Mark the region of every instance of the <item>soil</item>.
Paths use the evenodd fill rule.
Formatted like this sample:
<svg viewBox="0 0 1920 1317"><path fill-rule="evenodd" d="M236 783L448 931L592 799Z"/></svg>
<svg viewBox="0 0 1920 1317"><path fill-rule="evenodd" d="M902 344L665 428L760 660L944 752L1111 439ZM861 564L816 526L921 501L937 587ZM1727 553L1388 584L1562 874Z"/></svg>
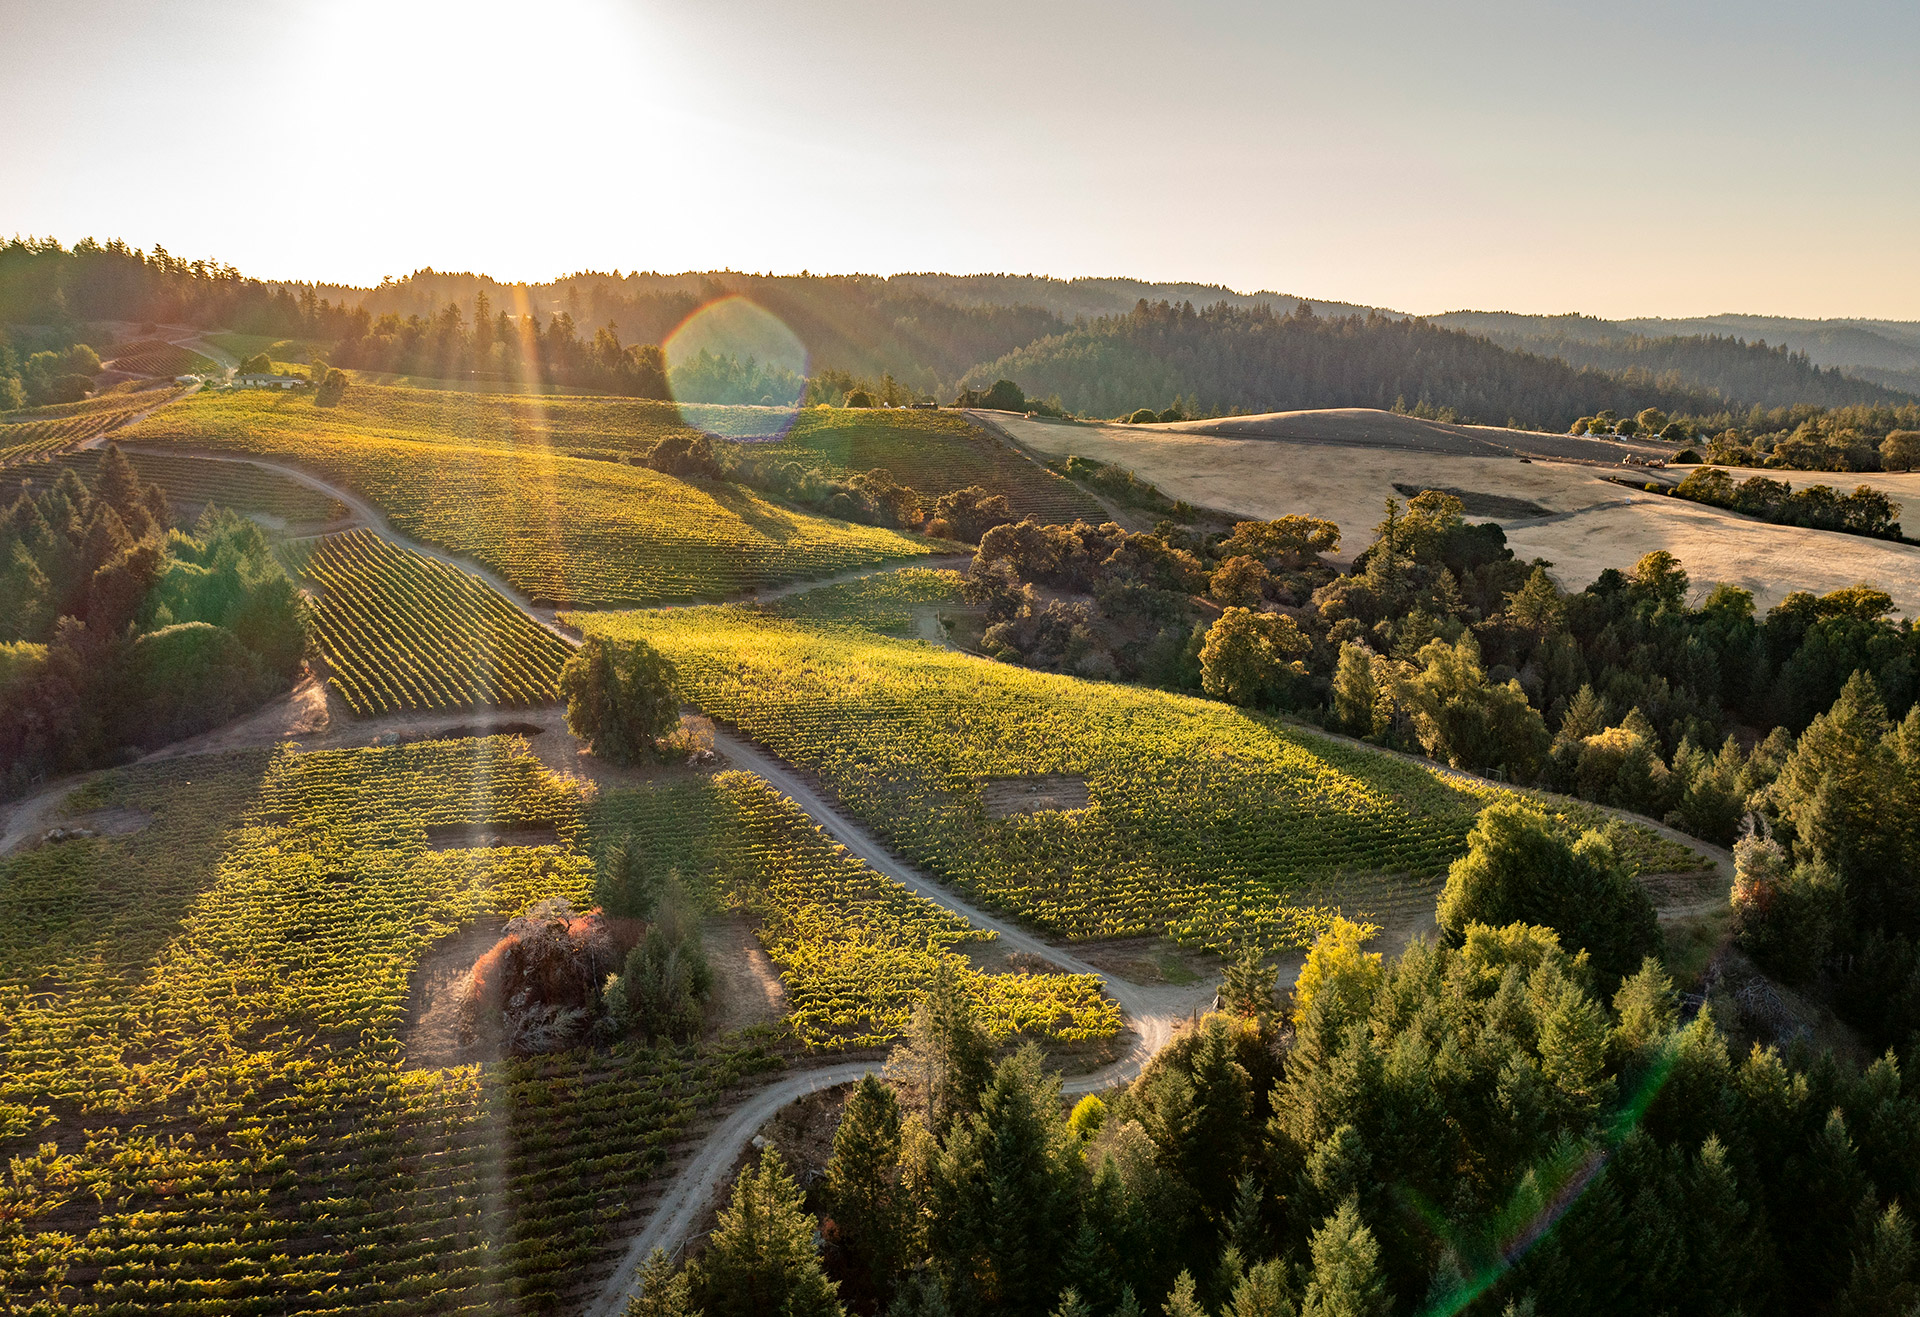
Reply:
<svg viewBox="0 0 1920 1317"><path fill-rule="evenodd" d="M991 778L982 785L981 798L989 817L999 819L1014 815L1056 811L1075 811L1089 808L1090 795L1086 778L1075 775L1047 774L1027 776Z"/></svg>
<svg viewBox="0 0 1920 1317"><path fill-rule="evenodd" d="M546 846L556 846L561 843L557 831L552 825L532 824L461 824L429 827L427 831L428 849L438 851Z"/></svg>
<svg viewBox="0 0 1920 1317"><path fill-rule="evenodd" d="M706 953L714 972L714 991L708 1007L708 1023L710 1030L725 1033L758 1025L778 1023L787 1013L787 997L778 973L758 939L748 918L736 915L706 921L703 931Z"/></svg>
<svg viewBox="0 0 1920 1317"><path fill-rule="evenodd" d="M409 1069L447 1068L502 1057L498 1039L482 1039L464 1048L459 1041L459 989L475 963L495 945L504 933L505 920L486 918L438 941L419 961L412 976L408 1000L408 1018L401 1035Z"/></svg>
<svg viewBox="0 0 1920 1317"><path fill-rule="evenodd" d="M1220 970L1218 958L1182 948L1168 939L1157 937L1139 937L1076 943L1073 947L1081 959L1103 971L1142 985L1186 985L1218 977Z"/></svg>

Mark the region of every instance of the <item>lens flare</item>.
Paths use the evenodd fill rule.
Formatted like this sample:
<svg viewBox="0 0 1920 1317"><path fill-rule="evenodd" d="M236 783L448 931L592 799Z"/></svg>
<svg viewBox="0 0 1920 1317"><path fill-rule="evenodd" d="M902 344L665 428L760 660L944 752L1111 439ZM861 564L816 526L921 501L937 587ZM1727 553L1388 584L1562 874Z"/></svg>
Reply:
<svg viewBox="0 0 1920 1317"><path fill-rule="evenodd" d="M783 436L793 423L805 396L808 354L800 338L779 317L738 293L705 304L680 324L663 342L671 392L684 422L707 433L739 439ZM751 412L717 413L713 404L745 405Z"/></svg>

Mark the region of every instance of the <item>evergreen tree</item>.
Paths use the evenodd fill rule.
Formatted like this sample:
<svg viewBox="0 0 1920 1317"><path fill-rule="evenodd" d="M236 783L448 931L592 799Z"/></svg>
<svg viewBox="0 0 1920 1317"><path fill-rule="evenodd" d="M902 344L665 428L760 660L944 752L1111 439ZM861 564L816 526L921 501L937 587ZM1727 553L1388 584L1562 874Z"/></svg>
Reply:
<svg viewBox="0 0 1920 1317"><path fill-rule="evenodd" d="M1047 1296L1058 1294L1066 1244L1075 1233L1074 1185L1077 1162L1059 1112L1058 1078L1043 1078L1039 1050L1029 1045L999 1065L977 1111L955 1124L941 1153L936 1177L930 1235L935 1254L948 1269L955 1297L965 1306L988 1304L1010 1313L1041 1313Z"/></svg>
<svg viewBox="0 0 1920 1317"><path fill-rule="evenodd" d="M1853 1253L1849 1277L1832 1310L1836 1317L1910 1317L1920 1306L1920 1283L1916 1283L1914 1232L1898 1202L1878 1214L1866 1213L1861 1242Z"/></svg>
<svg viewBox="0 0 1920 1317"><path fill-rule="evenodd" d="M826 1277L814 1248L815 1222L804 1212L803 1196L777 1149L767 1148L756 1165L741 1171L728 1207L722 1210L707 1248L699 1260L697 1291L708 1317L756 1317L778 1312L787 1317L838 1317L843 1312L835 1284Z"/></svg>
<svg viewBox="0 0 1920 1317"><path fill-rule="evenodd" d="M906 1209L900 1178L902 1115L892 1090L872 1074L863 1077L845 1103L826 1170L826 1198L853 1291L883 1301L904 1260L900 1227Z"/></svg>
<svg viewBox="0 0 1920 1317"><path fill-rule="evenodd" d="M1176 1279L1172 1290L1162 1309L1166 1317L1209 1317L1197 1296L1196 1284L1190 1272L1183 1270Z"/></svg>
<svg viewBox="0 0 1920 1317"><path fill-rule="evenodd" d="M1303 1317L1386 1317L1391 1305L1379 1263L1379 1250L1372 1233L1362 1221L1356 1204L1350 1199L1322 1224L1310 1241L1312 1267L1302 1308Z"/></svg>
<svg viewBox="0 0 1920 1317"><path fill-rule="evenodd" d="M938 965L920 1004L916 1007L904 1039L888 1059L887 1072L912 1086L926 1107L928 1127L935 1133L943 1133L957 1117L973 1109L992 1076L989 1041L978 1023L957 972L944 958Z"/></svg>
<svg viewBox="0 0 1920 1317"><path fill-rule="evenodd" d="M624 1317L703 1317L702 1312L692 1306L691 1278L686 1271L674 1268L663 1250L655 1248L641 1273L639 1294L628 1303Z"/></svg>

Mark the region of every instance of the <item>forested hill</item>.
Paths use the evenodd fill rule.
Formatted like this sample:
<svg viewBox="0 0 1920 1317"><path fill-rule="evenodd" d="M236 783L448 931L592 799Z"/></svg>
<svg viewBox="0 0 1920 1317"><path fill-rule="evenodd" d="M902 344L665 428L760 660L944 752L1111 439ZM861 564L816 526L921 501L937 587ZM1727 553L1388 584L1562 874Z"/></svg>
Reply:
<svg viewBox="0 0 1920 1317"><path fill-rule="evenodd" d="M31 334L0 332L0 353L19 357L86 339L78 326L100 320L189 324L318 341L342 364L428 375L474 366L460 346L467 336L571 344L608 358L651 352L701 305L739 294L771 312L804 346L806 362L759 351L759 362L829 380L835 399L859 382L883 397L952 398L959 387L1010 378L1036 399L1054 395L1079 414L1108 416L1182 399L1191 412L1406 403L1477 420L1555 425L1607 408L1626 415L1645 406L1699 415L1768 407L1882 406L1910 401L1903 362L1920 362L1920 327L1878 322L1794 322L1748 317L1709 335L1645 337L1624 322L1463 311L1425 322L1340 303L1310 303L1317 315L1301 319L1296 298L1211 285L1017 275L773 276L729 271L681 274L582 272L545 284L506 284L483 275L426 270L370 288L261 281L222 265L112 243L15 240L0 245L0 325L43 327ZM665 389L661 364L619 376L566 366L577 351L537 353L550 382L642 393ZM1810 351L1741 341L1775 323L1818 338ZM1834 353L1865 353L1872 365L1826 359ZM500 321L480 335L477 316Z"/></svg>
<svg viewBox="0 0 1920 1317"><path fill-rule="evenodd" d="M1838 365L1823 365L1807 352L1758 338L1746 340L1729 333L1651 336L1636 333L1616 323L1584 317L1522 317L1483 313L1457 313L1437 318L1436 323L1484 337L1503 346L1607 371L1637 373L1678 387L1705 389L1728 399L1768 407L1801 404L1826 406L1893 405L1912 400L1908 394L1870 379L1844 373Z"/></svg>
<svg viewBox="0 0 1920 1317"><path fill-rule="evenodd" d="M1117 416L1139 407L1165 408L1177 397L1202 414L1330 407L1422 407L1481 422L1563 428L1576 418L1607 408L1626 415L1648 406L1675 413L1713 410L1716 400L1702 392L1617 376L1503 348L1482 338L1417 320L1379 316L1321 316L1304 307L1282 317L1267 309L1142 303L1126 315L1104 317L1022 348L974 371L968 382L981 385L1002 377L1018 381L1031 396L1057 396L1065 408L1084 415Z"/></svg>

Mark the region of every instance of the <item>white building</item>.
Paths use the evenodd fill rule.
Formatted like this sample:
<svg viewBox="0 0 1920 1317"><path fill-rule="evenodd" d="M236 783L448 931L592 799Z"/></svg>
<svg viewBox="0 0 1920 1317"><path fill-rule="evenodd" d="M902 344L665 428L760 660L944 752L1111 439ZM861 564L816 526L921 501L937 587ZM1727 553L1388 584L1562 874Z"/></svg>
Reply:
<svg viewBox="0 0 1920 1317"><path fill-rule="evenodd" d="M233 379L232 386L238 388L268 388L291 389L304 385L307 381L296 377L266 374L240 374Z"/></svg>

